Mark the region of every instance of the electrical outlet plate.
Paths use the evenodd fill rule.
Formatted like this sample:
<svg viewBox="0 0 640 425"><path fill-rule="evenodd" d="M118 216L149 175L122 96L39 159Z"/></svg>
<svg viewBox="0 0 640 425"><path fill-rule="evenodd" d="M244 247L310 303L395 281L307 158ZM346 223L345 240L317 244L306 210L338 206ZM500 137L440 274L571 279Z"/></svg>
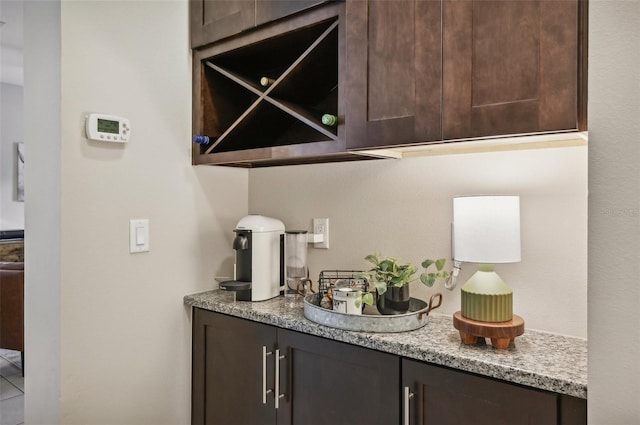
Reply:
<svg viewBox="0 0 640 425"><path fill-rule="evenodd" d="M313 234L323 234L323 241L312 244L314 248L327 249L329 248L329 218L313 218Z"/></svg>

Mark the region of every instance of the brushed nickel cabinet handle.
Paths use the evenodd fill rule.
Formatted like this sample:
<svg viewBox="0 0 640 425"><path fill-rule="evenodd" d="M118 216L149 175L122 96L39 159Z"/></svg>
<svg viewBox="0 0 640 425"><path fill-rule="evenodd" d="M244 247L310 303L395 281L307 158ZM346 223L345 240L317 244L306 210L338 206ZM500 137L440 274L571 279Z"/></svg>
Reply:
<svg viewBox="0 0 640 425"><path fill-rule="evenodd" d="M267 389L267 356L274 354L271 351L267 352L267 347L263 345L262 350L262 400L263 404L267 404L267 394L271 393L273 389Z"/></svg>
<svg viewBox="0 0 640 425"><path fill-rule="evenodd" d="M275 408L278 409L279 407L279 400L285 396L284 394L280 394L280 361L286 357L284 355L280 355L280 350L276 348L275 353Z"/></svg>
<svg viewBox="0 0 640 425"><path fill-rule="evenodd" d="M410 392L410 388L406 385L404 388L404 394L403 398L404 402L404 425L410 425L410 399L414 397L414 393Z"/></svg>

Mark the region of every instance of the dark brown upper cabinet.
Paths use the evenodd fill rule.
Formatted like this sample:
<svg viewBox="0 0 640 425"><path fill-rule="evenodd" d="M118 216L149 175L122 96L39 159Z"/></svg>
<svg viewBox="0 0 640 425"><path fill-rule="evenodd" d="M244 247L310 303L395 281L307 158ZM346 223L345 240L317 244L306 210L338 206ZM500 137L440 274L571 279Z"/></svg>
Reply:
<svg viewBox="0 0 640 425"><path fill-rule="evenodd" d="M311 12L259 28L249 33L220 42L194 52L194 81L193 126L194 134L209 136L209 143L194 145L193 163L228 164L240 166L261 166L312 161L349 159L345 149L344 126L340 118L333 123L323 122L323 116L344 117L344 39L344 4L335 3Z"/></svg>
<svg viewBox="0 0 640 425"><path fill-rule="evenodd" d="M288 16L323 2L327 0L190 0L190 19L191 47L196 48L242 32L255 27Z"/></svg>
<svg viewBox="0 0 640 425"><path fill-rule="evenodd" d="M489 136L571 130L579 129L578 104L580 100L578 78L581 64L580 51L582 47L580 38L579 17L587 3L576 0L529 0L515 1L493 0L443 0L443 139L459 139Z"/></svg>
<svg viewBox="0 0 640 425"><path fill-rule="evenodd" d="M441 12L442 4L438 1L408 0L353 0L347 2L347 113L345 122L347 127L347 147L353 149L410 144L441 139L442 67Z"/></svg>
<svg viewBox="0 0 640 425"><path fill-rule="evenodd" d="M215 1L191 0L192 34L195 47L193 57L193 134L209 136L205 144L194 144L193 163L253 167L374 158L377 154L363 151L478 138L586 130L587 34L587 2L583 0L351 0L342 3L316 0L282 1ZM324 114L337 117L333 126L322 122ZM263 77L270 83L261 86Z"/></svg>

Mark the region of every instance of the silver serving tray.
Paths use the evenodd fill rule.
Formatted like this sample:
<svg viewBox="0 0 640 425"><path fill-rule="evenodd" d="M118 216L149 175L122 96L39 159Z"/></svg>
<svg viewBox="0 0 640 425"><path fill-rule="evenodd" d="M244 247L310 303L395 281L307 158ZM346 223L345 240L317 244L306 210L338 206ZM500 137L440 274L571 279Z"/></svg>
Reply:
<svg viewBox="0 0 640 425"><path fill-rule="evenodd" d="M409 310L406 314L392 315L368 314L359 315L347 314L327 309L320 306L320 294L311 294L304 297L304 316L311 321L322 325L344 330L383 333L403 332L418 329L427 324L429 312L439 307L442 301L442 294L436 293L431 298L428 304L422 300L410 298Z"/></svg>

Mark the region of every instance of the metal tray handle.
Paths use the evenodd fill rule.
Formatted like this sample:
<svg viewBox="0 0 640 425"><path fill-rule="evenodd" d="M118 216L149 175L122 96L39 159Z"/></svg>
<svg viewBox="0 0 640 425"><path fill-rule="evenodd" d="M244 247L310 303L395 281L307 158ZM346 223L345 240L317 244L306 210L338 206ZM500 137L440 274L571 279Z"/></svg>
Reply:
<svg viewBox="0 0 640 425"><path fill-rule="evenodd" d="M417 312L418 314L418 320L422 320L423 315L428 315L433 310L441 306L442 300L442 295L441 293L437 293L433 295L430 298L428 305L423 309ZM436 297L438 302L435 306L434 304L434 299L436 299Z"/></svg>

